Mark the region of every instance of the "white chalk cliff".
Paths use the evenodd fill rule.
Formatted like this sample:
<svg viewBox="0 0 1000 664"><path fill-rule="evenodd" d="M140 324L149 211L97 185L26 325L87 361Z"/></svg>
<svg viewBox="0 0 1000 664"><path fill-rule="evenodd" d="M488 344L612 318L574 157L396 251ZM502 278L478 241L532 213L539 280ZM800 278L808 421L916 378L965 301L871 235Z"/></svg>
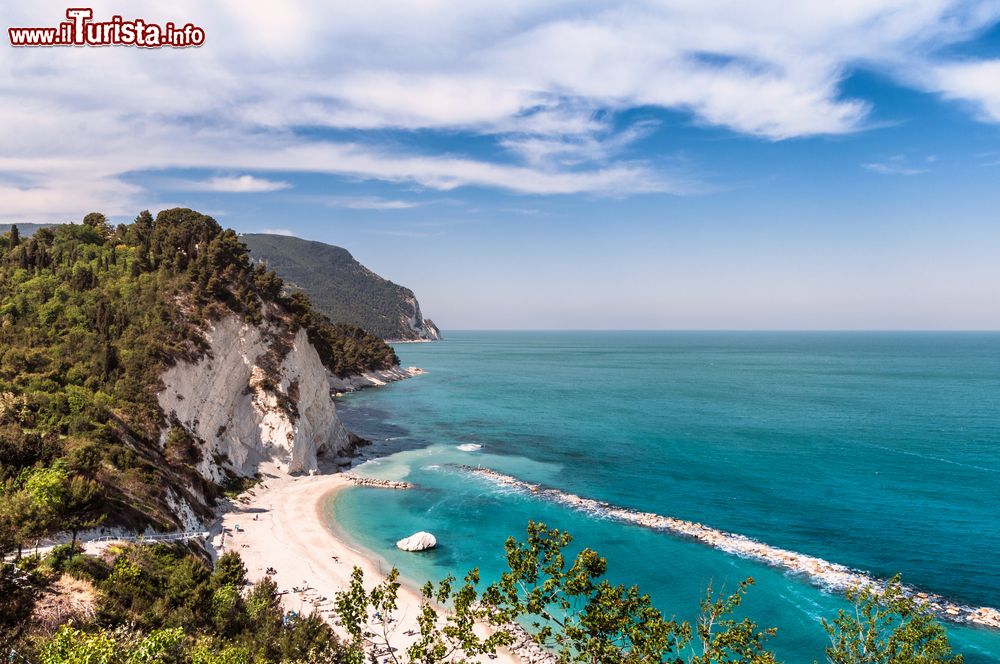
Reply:
<svg viewBox="0 0 1000 664"><path fill-rule="evenodd" d="M215 322L204 332L210 350L196 362L179 362L162 375L164 388L158 395L159 404L170 422L178 422L203 442L198 470L204 477L218 482L225 478L220 463L243 475L252 475L261 461L273 461L289 473L307 472L317 469L317 453L325 450L334 455L349 448L348 433L338 418L331 396L327 370L302 328L293 336L285 329L270 325L251 325L232 315ZM286 352L275 352L284 343Z"/></svg>
<svg viewBox="0 0 1000 664"><path fill-rule="evenodd" d="M410 329L417 339L430 341L441 339L441 335L439 330L432 320L423 318L419 304L411 291L409 296L404 299L410 310L409 315L401 315L401 323Z"/></svg>

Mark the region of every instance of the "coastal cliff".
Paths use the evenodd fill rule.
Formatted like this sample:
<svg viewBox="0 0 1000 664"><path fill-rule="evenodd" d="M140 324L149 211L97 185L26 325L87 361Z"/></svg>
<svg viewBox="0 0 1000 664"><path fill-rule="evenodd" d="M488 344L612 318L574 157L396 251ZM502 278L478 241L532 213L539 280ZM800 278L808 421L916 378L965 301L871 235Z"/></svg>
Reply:
<svg viewBox="0 0 1000 664"><path fill-rule="evenodd" d="M288 289L305 293L317 309L335 322L358 326L387 340L400 341L431 341L441 339L441 333L432 320L426 319L412 290L384 278L360 263L344 248L294 237L268 234L244 234L239 237L250 250L253 259L262 263L281 277Z"/></svg>
<svg viewBox="0 0 1000 664"><path fill-rule="evenodd" d="M440 331L431 319L424 319L418 302L411 292L410 296L405 298L405 302L412 308L410 315L401 316L403 322L412 333L412 337L408 335L399 340L417 340L432 341L441 340L441 335Z"/></svg>
<svg viewBox="0 0 1000 664"><path fill-rule="evenodd" d="M329 374L302 327L293 335L284 327L275 325L259 326L249 325L235 316L229 316L214 323L205 333L208 350L198 361L177 363L162 375L164 388L158 395L158 402L172 424L182 426L200 442L203 451L197 469L203 477L217 482L225 480L225 468L241 475L252 475L262 461L272 461L289 474L316 470L317 455L325 450L337 454L350 446L348 434L338 418L330 393ZM276 357L275 349L288 337L292 339L283 357ZM162 439L165 445L168 430L164 429Z"/></svg>
<svg viewBox="0 0 1000 664"><path fill-rule="evenodd" d="M0 236L0 457L0 483L10 488L0 498L29 506L29 513L49 515L32 530L33 538L58 534L72 516L79 531L93 524L135 532L189 529L213 517L217 499L265 463L291 474L314 471L320 453L343 454L351 440L337 416L331 394L405 375L392 348L376 335L358 327L330 321L300 290L286 288L280 277L253 261L235 232L221 227L214 219L190 209L176 208L157 213L141 212L132 224L111 225L102 213L89 213L81 223L34 229L30 237L15 230ZM48 509L28 487L43 481L65 495L78 492L60 513Z"/></svg>

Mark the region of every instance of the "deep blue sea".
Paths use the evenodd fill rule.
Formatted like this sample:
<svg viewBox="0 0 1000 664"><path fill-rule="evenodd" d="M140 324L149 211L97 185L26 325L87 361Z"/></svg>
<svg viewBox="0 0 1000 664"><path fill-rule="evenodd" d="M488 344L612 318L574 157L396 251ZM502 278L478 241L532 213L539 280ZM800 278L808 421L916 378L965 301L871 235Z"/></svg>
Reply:
<svg viewBox="0 0 1000 664"><path fill-rule="evenodd" d="M475 464L591 498L703 523L886 577L901 572L905 583L973 605L1000 606L1000 333L451 332L443 343L397 345L402 364L423 367L428 374L341 398L337 406L348 427L371 440L386 456L361 468L363 473L412 481L420 487L406 492L352 487L328 506L334 526L418 583L479 566L488 580L504 569L503 544L508 535L522 535L529 518L571 531L577 547L592 547L608 559L611 579L640 585L666 614L692 620L707 583L730 590L746 576L757 580L744 608L760 625L780 628L772 644L784 662L822 661L826 640L819 617L832 617L844 601L801 578L682 539L589 516L494 486L457 471L452 464ZM1000 662L1000 632L949 625L952 642L970 663ZM412 555L395 550L393 542L420 529L437 535L438 549Z"/></svg>

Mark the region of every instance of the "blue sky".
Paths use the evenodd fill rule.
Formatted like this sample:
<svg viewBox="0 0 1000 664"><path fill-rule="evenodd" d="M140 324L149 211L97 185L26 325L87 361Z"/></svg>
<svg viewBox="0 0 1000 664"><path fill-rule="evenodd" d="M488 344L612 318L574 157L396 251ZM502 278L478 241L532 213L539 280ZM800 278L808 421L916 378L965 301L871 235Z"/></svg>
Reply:
<svg viewBox="0 0 1000 664"><path fill-rule="evenodd" d="M1 49L0 214L4 221L70 220L95 208L123 221L144 208L182 205L206 211L237 231L290 233L347 247L368 267L415 290L426 312L444 328L999 329L1000 306L1000 3L884 0L832 3L645 2L373 3L211 3L96 3L95 15L195 22L207 30L202 49L151 51L123 48ZM47 2L0 8L6 26L56 24L66 7Z"/></svg>

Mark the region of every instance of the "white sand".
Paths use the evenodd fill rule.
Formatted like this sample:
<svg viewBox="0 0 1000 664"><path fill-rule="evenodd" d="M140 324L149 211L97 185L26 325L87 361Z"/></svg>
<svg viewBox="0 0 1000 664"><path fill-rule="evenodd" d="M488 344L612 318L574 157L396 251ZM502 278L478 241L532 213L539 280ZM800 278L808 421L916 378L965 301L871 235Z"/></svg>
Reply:
<svg viewBox="0 0 1000 664"><path fill-rule="evenodd" d="M346 633L335 623L334 602L336 593L347 588L353 567L358 566L364 571L366 589L384 578L384 571L364 553L351 547L327 527L323 508L333 493L351 484L342 474L320 474L312 476L289 476L264 463L261 468L263 482L241 496L213 529L211 542L217 555L229 551L236 551L242 556L250 582L260 581L269 566L277 571L273 577L280 592L288 591L282 597L285 609L307 614L316 609L331 623L340 636ZM410 588L402 586L399 595L396 629L389 635L389 642L401 655L415 638L404 633L416 629L422 598ZM493 662L506 664L520 662L518 657L502 649ZM372 630L381 633L381 622L372 621ZM304 592L292 592L295 587L308 589Z"/></svg>

